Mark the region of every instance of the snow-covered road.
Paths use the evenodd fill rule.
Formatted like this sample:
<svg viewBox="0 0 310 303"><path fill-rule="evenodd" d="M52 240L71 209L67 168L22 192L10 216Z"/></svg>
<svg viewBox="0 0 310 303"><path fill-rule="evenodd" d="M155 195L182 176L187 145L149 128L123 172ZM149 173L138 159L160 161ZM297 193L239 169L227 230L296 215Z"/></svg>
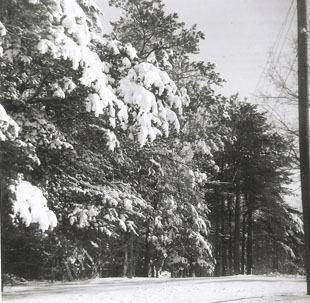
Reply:
<svg viewBox="0 0 310 303"><path fill-rule="evenodd" d="M215 303L242 302L296 302L301 303L306 302L310 303L310 296L306 296L306 284L305 279L301 278L271 277L255 276L231 276L233 277L210 278L163 279L137 278L131 280L127 279L115 278L98 279L79 282L46 284L48 283L33 284L25 286L6 287L2 298L3 302L16 303L84 303L179 303L204 303L211 302Z"/></svg>

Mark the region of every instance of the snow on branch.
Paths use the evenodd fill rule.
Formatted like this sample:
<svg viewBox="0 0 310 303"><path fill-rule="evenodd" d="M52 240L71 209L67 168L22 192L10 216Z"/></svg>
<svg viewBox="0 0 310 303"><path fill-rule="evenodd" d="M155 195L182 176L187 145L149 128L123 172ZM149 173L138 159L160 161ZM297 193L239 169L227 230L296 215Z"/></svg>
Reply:
<svg viewBox="0 0 310 303"><path fill-rule="evenodd" d="M13 181L9 188L11 194L12 206L12 219L20 218L25 225L28 226L32 223L38 223L39 227L43 232L49 229L49 228L53 229L57 224L57 219L55 214L47 206L47 201L42 192L38 187L34 186L27 181L22 180L20 176L18 180Z"/></svg>
<svg viewBox="0 0 310 303"><path fill-rule="evenodd" d="M137 227L134 222L138 218L144 217L142 210L146 210L150 208L146 201L130 190L127 186L120 189L118 188L113 188L109 186L103 186L101 189L101 193L103 197L101 205L92 205L84 206L78 203L69 215L69 220L71 225L76 224L79 228L92 227L97 227L100 231L105 233L109 236L115 236L121 232L129 231L135 234L138 232Z"/></svg>
<svg viewBox="0 0 310 303"><path fill-rule="evenodd" d="M18 135L20 129L16 122L8 115L7 115L6 111L2 105L0 103L0 141L12 140L15 139Z"/></svg>
<svg viewBox="0 0 310 303"><path fill-rule="evenodd" d="M49 95L62 100L77 94L82 96L87 112L93 112L95 116L107 120L111 127L107 137L111 142L106 145L112 150L118 146L118 139L113 129L120 128L124 131L129 132L129 137L138 141L141 147L147 142L155 140L158 135L169 136L169 129L171 125L178 131L180 127L177 115L182 115L182 106L189 102L187 92L183 89L179 90L166 72L159 69L149 62L143 62L137 56L136 51L130 43L124 44L118 41L111 41L103 37L102 25L99 19L101 13L99 9L93 2L84 0L44 0L40 1L28 0L28 4L18 0L14 5L21 6L14 17L25 23L23 27L18 28L11 18L5 16L0 25L0 34L5 36L5 43L10 46L3 53L4 62L15 65L16 74L11 74L9 79L17 78L19 62L32 74L32 70L36 68L47 76L42 78L38 72L31 81L32 85L28 84L28 76L20 79L25 82L25 90L21 93L14 88L9 98L22 101L29 105L35 100L42 100ZM34 16L39 13L42 18L38 19ZM7 33L6 28L11 29Z"/></svg>

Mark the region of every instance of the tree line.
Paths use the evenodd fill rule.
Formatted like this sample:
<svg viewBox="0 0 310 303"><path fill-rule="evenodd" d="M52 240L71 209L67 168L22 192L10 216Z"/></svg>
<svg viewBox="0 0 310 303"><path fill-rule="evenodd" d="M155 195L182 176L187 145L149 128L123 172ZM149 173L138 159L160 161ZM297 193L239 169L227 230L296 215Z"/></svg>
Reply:
<svg viewBox="0 0 310 303"><path fill-rule="evenodd" d="M2 269L5 274L30 279L70 280L100 276L160 276L164 271L175 277L277 272L303 273L302 234L301 215L284 201L293 161L290 155L291 141L278 133L256 106L235 96L226 97L216 93L216 86L225 85L214 64L192 60L192 55L199 53L199 42L205 35L194 26L188 29L176 14L167 14L161 1L111 0L110 4L122 10L120 21L112 23L113 31L109 36L102 32L99 8L93 3L78 0L46 1L21 0L15 2L4 0L0 18L0 62L1 72L0 137Z"/></svg>

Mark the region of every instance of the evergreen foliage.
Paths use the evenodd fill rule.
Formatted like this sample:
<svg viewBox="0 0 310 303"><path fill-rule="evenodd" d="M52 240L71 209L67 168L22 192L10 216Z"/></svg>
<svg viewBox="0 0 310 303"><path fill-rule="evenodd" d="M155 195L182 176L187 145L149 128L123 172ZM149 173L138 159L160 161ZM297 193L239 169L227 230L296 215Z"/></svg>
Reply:
<svg viewBox="0 0 310 303"><path fill-rule="evenodd" d="M247 258L247 272L271 269L267 260L259 269L256 263L264 257L264 247L277 250L277 259L292 264L291 271L296 273L302 261L300 252L302 228L298 213L292 211L283 201L291 163L287 141L273 130L255 106L238 100L237 96L226 98L215 93L215 86L224 83L213 64L191 61L190 55L199 52L199 42L205 36L193 26L189 30L176 14L166 15L162 1L110 0L111 4L122 9L124 13L120 20L114 23L111 37L103 34L99 9L94 3L83 0L4 0L0 14L0 79L2 87L0 98L0 155L3 268L5 273L31 279L69 280L101 276L159 276L162 271L169 271L174 277L234 273L232 258L240 252L241 264ZM282 270L275 265L273 270Z"/></svg>

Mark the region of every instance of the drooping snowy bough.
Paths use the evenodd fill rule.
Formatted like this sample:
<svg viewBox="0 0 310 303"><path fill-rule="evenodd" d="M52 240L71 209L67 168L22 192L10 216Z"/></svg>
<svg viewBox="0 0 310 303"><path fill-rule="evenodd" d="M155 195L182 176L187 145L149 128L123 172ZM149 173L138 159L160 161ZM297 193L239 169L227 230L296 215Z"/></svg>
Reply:
<svg viewBox="0 0 310 303"><path fill-rule="evenodd" d="M105 135L107 149L113 150L120 146L117 133L124 132L141 146L161 135L168 136L171 124L178 132L179 124L177 115L182 114L182 104L188 103L188 95L179 90L167 74L148 62L142 62L137 56L134 48L129 44L124 45L117 41L110 41L103 37L102 25L99 18L101 13L99 8L92 1L80 0L39 0L17 1L3 0L0 16L0 65L1 71L0 80L3 86L0 109L0 136L3 141L10 136L10 140L17 140L29 154L39 164L35 152L38 147L54 150L74 149L73 145L67 140L66 135L57 126L54 119L49 115L53 106L63 106L65 115L66 109L77 116L81 113L92 112L104 122L105 127L100 126ZM14 216L19 214L25 223L38 222L42 230L55 226L55 218L46 211L46 204L43 195L35 207L30 198L22 202L16 198L13 207ZM28 195L32 189L34 196L38 197L37 189L25 181L15 181L19 183L14 191L20 193L25 189ZM43 224L39 216L45 217L47 224ZM10 118L5 112L10 112ZM38 212L36 207L41 207Z"/></svg>
<svg viewBox="0 0 310 303"><path fill-rule="evenodd" d="M38 223L39 227L42 231L55 227L57 223L56 215L47 206L47 201L40 188L32 185L28 182L23 180L20 174L16 180L11 180L10 185L8 189L12 204L12 212L11 216L13 220L18 217L28 226L32 223ZM8 115L2 105L0 103L0 143L4 144L8 141L17 147L25 147L25 143L17 139L19 131L19 127L15 121Z"/></svg>
<svg viewBox="0 0 310 303"><path fill-rule="evenodd" d="M18 215L22 220L27 227L32 223L38 223L39 227L43 232L50 228L54 228L57 224L57 219L55 214L47 206L47 201L42 192L39 188L30 184L30 183L19 178L18 180L13 181L9 188L12 199L12 204L13 212L12 217L13 221Z"/></svg>

